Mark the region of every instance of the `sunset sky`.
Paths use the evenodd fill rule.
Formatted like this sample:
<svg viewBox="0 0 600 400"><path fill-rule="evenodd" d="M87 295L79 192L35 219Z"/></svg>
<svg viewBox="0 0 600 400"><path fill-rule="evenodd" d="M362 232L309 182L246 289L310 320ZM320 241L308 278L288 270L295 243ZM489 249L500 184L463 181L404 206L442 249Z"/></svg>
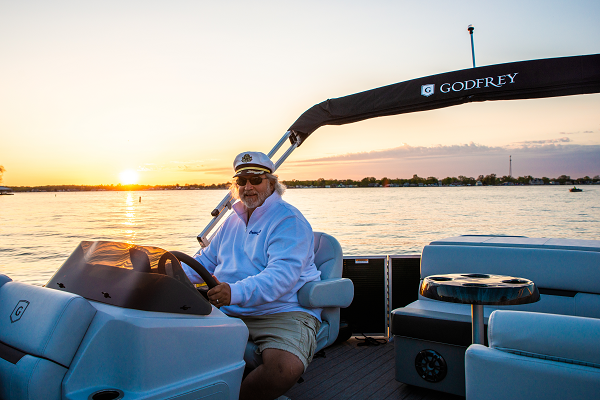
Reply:
<svg viewBox="0 0 600 400"><path fill-rule="evenodd" d="M397 82L472 66L468 24L474 24L477 66L533 59L600 53L600 4L599 0L495 1L228 1L175 0L7 1L0 1L0 165L4 167L3 185L12 186L59 184L116 184L136 176L141 184L220 183L231 179L233 157L244 150L269 151L296 119L309 107L321 101ZM284 179L396 177L508 174L508 158L513 157L513 176L555 177L563 173L575 177L600 175L600 94L536 100L479 103L365 121L349 125L319 128L277 172Z"/></svg>

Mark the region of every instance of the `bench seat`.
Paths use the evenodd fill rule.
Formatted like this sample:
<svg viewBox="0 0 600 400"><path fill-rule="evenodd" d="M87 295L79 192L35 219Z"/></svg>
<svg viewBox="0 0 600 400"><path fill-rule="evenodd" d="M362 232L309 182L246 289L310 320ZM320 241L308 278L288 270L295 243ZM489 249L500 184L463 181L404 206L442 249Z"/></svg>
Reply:
<svg viewBox="0 0 600 400"><path fill-rule="evenodd" d="M490 314L495 310L525 311L595 318L600 318L600 288L597 284L600 279L600 241L538 238L483 236L461 236L433 242L424 248L421 261L421 279L428 276L455 273L481 273L513 276L533 280L540 292L540 302L515 306L484 306L484 317L486 326ZM466 304L448 303L427 299L419 295L418 300L404 307L391 312L391 329L396 349L396 379L401 382L456 394L464 395L464 352L471 343L471 306ZM431 349L442 355L447 365L447 377L437 382L429 382L420 376L415 368L415 359L424 349ZM485 332L487 345L487 328Z"/></svg>

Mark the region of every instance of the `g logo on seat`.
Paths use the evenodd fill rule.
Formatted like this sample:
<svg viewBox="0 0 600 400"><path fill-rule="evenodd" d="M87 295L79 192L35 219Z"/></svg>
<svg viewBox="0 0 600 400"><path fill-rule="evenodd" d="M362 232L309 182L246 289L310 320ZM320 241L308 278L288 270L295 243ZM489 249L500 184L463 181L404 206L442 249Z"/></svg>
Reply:
<svg viewBox="0 0 600 400"><path fill-rule="evenodd" d="M11 322L12 323L19 321L30 303L29 301L25 300L20 300L15 307L13 311L10 316Z"/></svg>

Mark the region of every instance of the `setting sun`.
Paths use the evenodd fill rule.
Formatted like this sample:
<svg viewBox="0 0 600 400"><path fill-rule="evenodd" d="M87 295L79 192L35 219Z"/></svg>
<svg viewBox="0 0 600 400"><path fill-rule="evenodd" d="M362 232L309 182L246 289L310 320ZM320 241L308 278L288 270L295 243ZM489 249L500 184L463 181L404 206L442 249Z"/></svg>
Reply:
<svg viewBox="0 0 600 400"><path fill-rule="evenodd" d="M130 169L124 171L120 173L119 178L120 176L120 182L125 185L137 183L138 179L138 175L136 171Z"/></svg>

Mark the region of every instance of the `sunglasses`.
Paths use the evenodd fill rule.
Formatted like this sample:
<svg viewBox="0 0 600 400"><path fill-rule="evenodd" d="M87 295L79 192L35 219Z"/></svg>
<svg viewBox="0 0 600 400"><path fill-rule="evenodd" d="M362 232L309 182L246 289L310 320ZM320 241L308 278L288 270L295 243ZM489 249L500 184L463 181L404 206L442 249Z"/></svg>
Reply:
<svg viewBox="0 0 600 400"><path fill-rule="evenodd" d="M239 176L241 177L237 177L236 184L239 186L245 186L248 180L253 186L259 185L261 184L263 180L268 178L260 177L253 177L247 178L243 177Z"/></svg>

